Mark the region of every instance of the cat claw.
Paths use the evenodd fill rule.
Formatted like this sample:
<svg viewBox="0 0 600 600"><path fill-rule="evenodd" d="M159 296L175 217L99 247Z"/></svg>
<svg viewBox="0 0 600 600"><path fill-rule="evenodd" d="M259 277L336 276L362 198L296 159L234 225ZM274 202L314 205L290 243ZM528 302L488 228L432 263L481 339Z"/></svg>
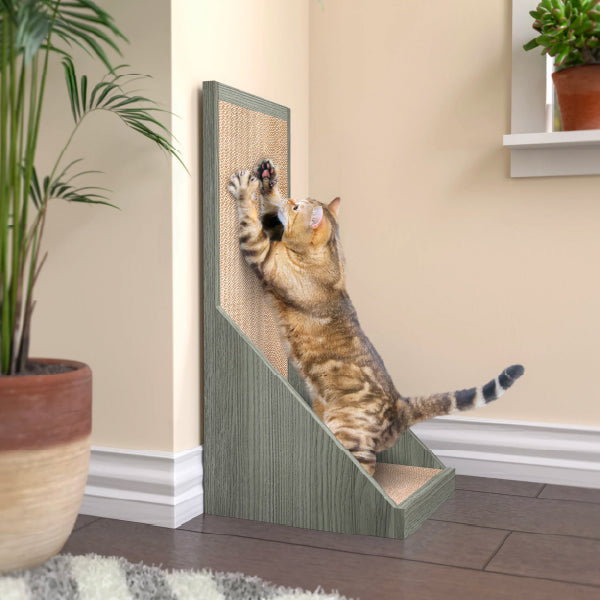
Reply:
<svg viewBox="0 0 600 600"><path fill-rule="evenodd" d="M245 170L241 170L231 176L229 185L228 186L228 190L235 199L239 200L241 196L244 192L248 192L251 194L255 192L258 185L258 179L249 171Z"/></svg>
<svg viewBox="0 0 600 600"><path fill-rule="evenodd" d="M268 190L276 186L278 181L277 174L277 168L270 159L264 159L257 164L254 170L254 174L261 182L263 190Z"/></svg>

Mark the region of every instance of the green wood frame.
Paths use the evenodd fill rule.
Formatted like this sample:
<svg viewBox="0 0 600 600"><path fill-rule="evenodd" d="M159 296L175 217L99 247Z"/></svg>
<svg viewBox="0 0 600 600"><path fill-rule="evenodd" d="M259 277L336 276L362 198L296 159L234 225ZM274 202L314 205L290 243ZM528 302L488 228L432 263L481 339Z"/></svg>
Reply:
<svg viewBox="0 0 600 600"><path fill-rule="evenodd" d="M392 501L373 477L368 475L310 408L300 376L290 367L288 381L277 372L219 305L219 144L218 113L220 100L287 120L289 141L290 109L210 80L203 83L203 239L204 309L204 513L334 532L404 538L418 528L454 491L454 469L447 468L408 430L395 446L377 457L382 462L443 469L400 505Z"/></svg>

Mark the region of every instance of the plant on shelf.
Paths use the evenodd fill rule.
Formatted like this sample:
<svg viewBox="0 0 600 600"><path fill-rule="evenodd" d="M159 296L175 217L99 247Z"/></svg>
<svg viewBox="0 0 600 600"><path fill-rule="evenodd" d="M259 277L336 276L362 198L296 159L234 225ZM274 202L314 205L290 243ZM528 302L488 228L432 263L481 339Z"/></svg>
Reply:
<svg viewBox="0 0 600 600"><path fill-rule="evenodd" d="M533 29L539 34L522 47L527 51L537 48L542 48L542 53L554 58L555 71L553 74L564 130L600 128L600 0L542 0L530 14L534 20Z"/></svg>
<svg viewBox="0 0 600 600"><path fill-rule="evenodd" d="M533 28L540 34L523 46L526 51L539 47L543 48L543 53L555 58L555 66L560 69L583 64L595 64L600 63L600 11L595 8L600 4L600 0L543 0L530 14L534 19Z"/></svg>
<svg viewBox="0 0 600 600"><path fill-rule="evenodd" d="M35 285L46 257L42 249L42 238L50 202L56 199L70 202L111 205L104 188L85 185L80 178L91 171L78 172L80 159L65 164L65 154L79 128L92 112L107 111L119 118L123 124L147 138L169 154L181 159L171 142L170 131L157 119L164 110L129 88L142 76L129 74L126 65L114 66L107 54L113 51L120 55L119 44L126 40L111 16L92 0L0 0L0 572L36 564L60 550L71 529L83 495L89 459L91 424L91 370L83 363L53 359L29 360L29 349ZM42 176L36 169L36 152L43 115L49 67L53 60L62 62L66 84L65 100L70 106L75 123L49 173ZM90 82L86 76L77 77L72 49L80 48L105 65L108 74L98 82Z"/></svg>

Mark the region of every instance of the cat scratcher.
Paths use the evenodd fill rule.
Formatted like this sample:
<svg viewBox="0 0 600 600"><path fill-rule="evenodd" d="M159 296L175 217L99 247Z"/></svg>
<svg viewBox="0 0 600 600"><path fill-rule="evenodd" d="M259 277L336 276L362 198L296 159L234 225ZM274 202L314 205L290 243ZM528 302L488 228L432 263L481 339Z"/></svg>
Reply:
<svg viewBox="0 0 600 600"><path fill-rule="evenodd" d="M203 85L203 148L204 388L204 513L334 532L404 538L419 527L454 491L454 470L446 467L408 430L393 448L379 454L375 477L370 477L311 410L301 379L288 362L274 320L257 279L244 262L239 250L237 208L227 189L230 176L239 169L251 169L261 158L271 158L279 168L279 185L282 196L290 196L290 110L211 80Z"/></svg>

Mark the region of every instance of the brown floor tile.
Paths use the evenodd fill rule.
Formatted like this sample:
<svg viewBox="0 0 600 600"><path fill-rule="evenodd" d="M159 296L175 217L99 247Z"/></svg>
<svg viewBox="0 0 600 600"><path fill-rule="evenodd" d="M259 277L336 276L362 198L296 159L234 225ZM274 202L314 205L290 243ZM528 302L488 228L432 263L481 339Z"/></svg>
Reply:
<svg viewBox="0 0 600 600"><path fill-rule="evenodd" d="M432 520L439 520L470 524L486 527L528 532L577 536L600 539L600 505L571 501L530 498L457 490L453 498L444 503L432 516Z"/></svg>
<svg viewBox="0 0 600 600"><path fill-rule="evenodd" d="M520 533L512 533L498 553L488 565L487 570L496 572L580 583L600 586L600 541L562 536ZM600 599L600 589L597 595Z"/></svg>
<svg viewBox="0 0 600 600"><path fill-rule="evenodd" d="M100 517L91 516L87 515L78 515L73 530L76 530L86 526L95 521Z"/></svg>
<svg viewBox="0 0 600 600"><path fill-rule="evenodd" d="M545 484L538 483L527 482L472 476L456 475L455 479L456 485L456 489L494 493L521 496L536 497Z"/></svg>
<svg viewBox="0 0 600 600"><path fill-rule="evenodd" d="M600 489L575 487L571 486L546 485L539 497L542 498L569 500L584 502L595 503L600 504Z"/></svg>
<svg viewBox="0 0 600 600"><path fill-rule="evenodd" d="M180 529L210 533L234 535L259 539L380 556L411 559L453 566L458 566L481 569L502 543L509 532L453 523L428 521L420 529L405 540L399 540L359 535L347 535L296 528L259 522L208 515L203 515L182 526Z"/></svg>
<svg viewBox="0 0 600 600"><path fill-rule="evenodd" d="M325 590L338 589L342 594L363 600L392 600L406 598L413 600L447 600L452 597L464 600L519 600L547 600L551 598L568 598L572 600L596 600L598 589L589 587L423 563L393 558L371 556L226 535L203 534L186 531L163 529L145 525L101 519L80 530L73 533L64 551L78 554L92 552L107 555L123 556L129 560L180 568L210 568L220 571L237 571L257 576L281 585L314 589L321 584Z"/></svg>

